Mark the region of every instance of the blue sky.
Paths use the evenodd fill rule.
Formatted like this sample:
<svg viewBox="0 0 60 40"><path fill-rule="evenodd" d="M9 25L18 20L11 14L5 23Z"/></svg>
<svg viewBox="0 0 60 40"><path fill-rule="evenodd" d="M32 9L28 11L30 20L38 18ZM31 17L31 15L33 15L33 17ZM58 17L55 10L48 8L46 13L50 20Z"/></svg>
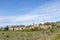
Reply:
<svg viewBox="0 0 60 40"><path fill-rule="evenodd" d="M58 0L0 0L0 26L13 25L22 25L20 24L28 25L34 23L32 22L36 23L49 22L56 21L60 21L60 17L59 19L60 15L60 1Z"/></svg>

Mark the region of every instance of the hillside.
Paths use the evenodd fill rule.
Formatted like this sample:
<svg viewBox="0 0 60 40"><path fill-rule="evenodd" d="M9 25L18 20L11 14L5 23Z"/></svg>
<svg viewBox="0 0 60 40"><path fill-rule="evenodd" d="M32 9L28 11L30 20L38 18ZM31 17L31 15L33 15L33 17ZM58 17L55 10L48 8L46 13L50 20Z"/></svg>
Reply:
<svg viewBox="0 0 60 40"><path fill-rule="evenodd" d="M50 25L48 24L52 25L52 28L45 29L41 29L37 30L39 29L29 30L28 29L22 30L13 30L9 31L11 30L6 30L6 27L5 30L1 30L0 28L0 40L55 40L60 39L60 35L59 37L60 33L59 35L60 31L60 22L47 22L43 24L48 25ZM29 27L28 26L28 28L29 28ZM58 34L58 35L57 36L57 34Z"/></svg>
<svg viewBox="0 0 60 40"><path fill-rule="evenodd" d="M48 30L36 31L0 31L0 40L50 40L52 36L53 38L55 34L56 36L57 32L58 34L60 29L59 27L58 29L56 29L52 31L48 29ZM60 37L59 36L59 38L60 38Z"/></svg>

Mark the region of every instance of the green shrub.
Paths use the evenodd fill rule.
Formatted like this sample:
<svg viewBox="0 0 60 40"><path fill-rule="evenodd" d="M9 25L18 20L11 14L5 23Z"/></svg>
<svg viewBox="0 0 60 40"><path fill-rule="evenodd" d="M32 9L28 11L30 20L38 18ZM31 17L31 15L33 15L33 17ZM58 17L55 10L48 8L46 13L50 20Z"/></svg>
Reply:
<svg viewBox="0 0 60 40"><path fill-rule="evenodd" d="M9 30L7 25L4 29L4 31L5 31Z"/></svg>
<svg viewBox="0 0 60 40"><path fill-rule="evenodd" d="M1 27L0 30L1 31L2 31Z"/></svg>
<svg viewBox="0 0 60 40"><path fill-rule="evenodd" d="M33 31L36 30L32 28L29 30Z"/></svg>
<svg viewBox="0 0 60 40"><path fill-rule="evenodd" d="M52 29L49 30L52 32L54 32L54 30Z"/></svg>
<svg viewBox="0 0 60 40"><path fill-rule="evenodd" d="M6 35L6 38L9 38L9 35Z"/></svg>
<svg viewBox="0 0 60 40"><path fill-rule="evenodd" d="M4 35L4 33L1 34Z"/></svg>

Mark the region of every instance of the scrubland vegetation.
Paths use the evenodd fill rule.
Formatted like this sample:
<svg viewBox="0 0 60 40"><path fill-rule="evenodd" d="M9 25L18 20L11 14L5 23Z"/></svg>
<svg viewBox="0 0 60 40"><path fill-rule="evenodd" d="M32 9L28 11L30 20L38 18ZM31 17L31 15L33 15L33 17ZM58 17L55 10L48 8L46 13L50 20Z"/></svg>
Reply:
<svg viewBox="0 0 60 40"><path fill-rule="evenodd" d="M0 40L60 40L60 22L49 22L51 23L47 22L45 23L43 23L48 25L51 24L52 26L51 30L50 28L46 29L39 29L41 30L35 29L31 29L29 30L28 28L24 30L19 30L15 31L17 30L12 31L11 29L11 31L7 29L9 28L7 27L3 30L0 29Z"/></svg>

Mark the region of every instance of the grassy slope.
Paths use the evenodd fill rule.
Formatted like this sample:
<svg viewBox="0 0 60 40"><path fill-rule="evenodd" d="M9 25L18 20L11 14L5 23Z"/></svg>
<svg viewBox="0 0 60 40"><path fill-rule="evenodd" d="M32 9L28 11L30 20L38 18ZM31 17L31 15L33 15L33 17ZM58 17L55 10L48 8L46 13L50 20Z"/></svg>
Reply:
<svg viewBox="0 0 60 40"><path fill-rule="evenodd" d="M23 31L25 32L15 31L7 31L3 32L5 31L0 31L0 40L43 40L47 39L48 35L47 34L40 31L34 31L32 32L33 31L27 32Z"/></svg>
<svg viewBox="0 0 60 40"><path fill-rule="evenodd" d="M48 40L48 37L51 37L49 36L50 34L49 33L45 33L41 31L35 31L31 32L33 31L27 32L23 31L25 32L15 31L7 31L3 32L5 31L0 31L0 40Z"/></svg>
<svg viewBox="0 0 60 40"><path fill-rule="evenodd" d="M54 29L54 32L50 32L52 31L48 29L49 30L37 31L0 31L0 40L50 40L50 37L52 37L58 33L59 31L60 33L59 29L60 30L60 28L58 29Z"/></svg>
<svg viewBox="0 0 60 40"><path fill-rule="evenodd" d="M39 31L35 32L26 32L14 31L4 31L6 32L1 31L0 34L0 40L38 40L39 38L40 32Z"/></svg>
<svg viewBox="0 0 60 40"><path fill-rule="evenodd" d="M60 33L58 34L52 38L50 39L53 40L60 40Z"/></svg>

